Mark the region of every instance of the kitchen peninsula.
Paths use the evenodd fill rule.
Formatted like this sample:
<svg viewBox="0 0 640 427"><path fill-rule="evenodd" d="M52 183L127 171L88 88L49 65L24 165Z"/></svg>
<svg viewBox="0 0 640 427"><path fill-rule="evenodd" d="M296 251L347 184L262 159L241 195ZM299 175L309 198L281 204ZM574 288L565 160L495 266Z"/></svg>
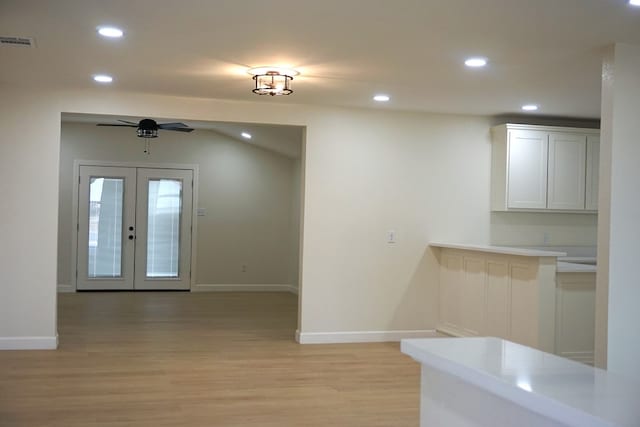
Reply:
<svg viewBox="0 0 640 427"><path fill-rule="evenodd" d="M593 333L594 325L589 323L594 309L592 303L578 308L564 289L557 288L558 257L566 257L565 252L499 246L445 243L430 243L439 262L439 315L437 330L448 335L460 337L489 336L502 338L551 353L557 353L587 363L593 363ZM568 335L574 338L569 341L557 342Z"/></svg>
<svg viewBox="0 0 640 427"><path fill-rule="evenodd" d="M444 338L440 339L402 339L401 351L421 363L420 426L475 427L509 427L514 425L532 427L636 427L640 418L640 383L618 375L497 338Z"/></svg>

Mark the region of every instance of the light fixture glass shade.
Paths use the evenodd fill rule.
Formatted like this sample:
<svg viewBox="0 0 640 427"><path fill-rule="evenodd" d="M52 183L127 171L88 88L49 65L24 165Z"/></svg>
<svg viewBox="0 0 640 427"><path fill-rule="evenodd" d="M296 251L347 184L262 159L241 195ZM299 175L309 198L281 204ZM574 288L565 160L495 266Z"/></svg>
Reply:
<svg viewBox="0 0 640 427"><path fill-rule="evenodd" d="M260 95L269 95L273 96L278 95L290 95L293 91L290 84L293 79L291 75L281 74L276 71L267 71L266 74L254 75L253 78L255 85L253 92Z"/></svg>

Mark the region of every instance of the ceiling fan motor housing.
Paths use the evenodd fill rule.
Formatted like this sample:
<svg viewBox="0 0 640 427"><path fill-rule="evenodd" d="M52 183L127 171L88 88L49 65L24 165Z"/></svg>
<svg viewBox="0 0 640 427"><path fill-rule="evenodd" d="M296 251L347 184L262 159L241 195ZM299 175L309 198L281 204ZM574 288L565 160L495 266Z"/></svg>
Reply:
<svg viewBox="0 0 640 427"><path fill-rule="evenodd" d="M139 122L139 125L137 131L137 136L145 138L158 138L158 131L159 127L156 121L149 119L144 119Z"/></svg>

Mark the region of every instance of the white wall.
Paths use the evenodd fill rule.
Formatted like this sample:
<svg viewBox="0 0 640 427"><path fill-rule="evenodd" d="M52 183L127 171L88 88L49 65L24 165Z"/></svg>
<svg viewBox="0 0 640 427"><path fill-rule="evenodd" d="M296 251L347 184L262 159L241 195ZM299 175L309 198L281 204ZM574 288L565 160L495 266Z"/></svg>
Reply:
<svg viewBox="0 0 640 427"><path fill-rule="evenodd" d="M292 243L298 239L297 221L293 212L294 186L294 159L232 139L212 131L198 130L188 134L162 131L160 137L152 141L150 155L143 154L143 140L135 136L135 129L97 126L89 124L63 122L61 132L59 223L58 243L58 284L70 284L72 218L73 164L75 159L138 163L171 164L197 164L199 168L198 207L205 209L207 215L198 217L197 236L197 262L196 281L198 285L268 284L291 285ZM242 272L242 265L246 265L246 272Z"/></svg>
<svg viewBox="0 0 640 427"><path fill-rule="evenodd" d="M52 101L42 102L40 95L24 91L19 94L0 89L0 139L0 192L3 202L0 212L0 306L0 349L11 348L54 348L56 344L56 256L58 173L60 118L57 106Z"/></svg>
<svg viewBox="0 0 640 427"><path fill-rule="evenodd" d="M603 68L602 139L600 191L601 219L602 223L598 243L598 259L596 320L599 324L596 335L597 361L600 365L607 364L609 370L640 379L640 328L640 312L637 307L640 300L640 289L638 277L638 261L640 257L640 186L640 170L638 166L640 159L640 122L637 115L640 110L640 47L621 44L616 44L609 52ZM608 328L602 328L608 313ZM609 342L605 353L603 348L604 342Z"/></svg>
<svg viewBox="0 0 640 427"><path fill-rule="evenodd" d="M27 335L52 331L55 302L55 266L59 125L60 111L178 118L199 120L257 122L306 126L302 260L299 330L304 334L315 332L419 330L434 328L437 316L437 270L434 255L426 246L430 240L488 243L490 238L489 190L490 184L490 119L483 117L441 115L289 105L257 99L254 103L123 93L97 90L88 92L46 93L33 98L21 91L2 93L3 105L11 105L11 115L0 115L3 133L11 138L9 152L15 140L21 139L22 145L8 157L0 157L0 169L7 168L14 173L30 170L31 177L9 192L6 203L9 207L23 199L25 194L51 194L42 203L28 202L28 208L37 206L46 223L43 232L29 231L28 236L41 239L41 244L31 252L42 264L35 267L37 280L24 276L19 287L0 288L0 325L4 325L3 334ZM3 219L11 229L8 235L18 238L23 228L29 229L37 215L25 208L19 213L3 212ZM11 278L19 278L26 273L19 265L0 258L0 267ZM38 128L25 132L11 119L15 114L39 121ZM398 243L386 244L387 230L396 230ZM44 309L36 312L30 296L35 294ZM48 322L31 322L44 314Z"/></svg>
<svg viewBox="0 0 640 427"><path fill-rule="evenodd" d="M542 213L516 212L491 212L491 243L495 245L538 246L597 246L597 226L598 216L594 214Z"/></svg>
<svg viewBox="0 0 640 427"><path fill-rule="evenodd" d="M299 288L300 235L302 200L302 176L301 159L294 159L291 172L292 176L291 201L291 207L290 211L291 215L289 237L290 235L289 275L289 283L296 288Z"/></svg>

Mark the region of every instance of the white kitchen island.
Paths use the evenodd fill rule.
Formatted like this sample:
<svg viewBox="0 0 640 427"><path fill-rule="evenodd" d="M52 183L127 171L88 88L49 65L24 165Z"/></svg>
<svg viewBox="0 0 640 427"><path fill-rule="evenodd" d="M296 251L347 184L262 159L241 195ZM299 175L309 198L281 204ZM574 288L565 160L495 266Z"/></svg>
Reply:
<svg viewBox="0 0 640 427"><path fill-rule="evenodd" d="M557 257L566 256L565 252L485 245L446 243L429 243L436 252L440 267L439 282L439 314L437 330L453 336L492 336L499 337L550 352L555 352L556 286Z"/></svg>
<svg viewBox="0 0 640 427"><path fill-rule="evenodd" d="M501 339L500 338L471 338L402 339L401 351L422 364L420 427L640 427L640 384L612 373Z"/></svg>
<svg viewBox="0 0 640 427"><path fill-rule="evenodd" d="M439 263L439 309L437 330L446 334L459 337L490 336L498 337L589 364L594 362L595 307L595 265L558 262L558 258L584 262L591 260L587 258L566 258L566 252L549 248L529 248L453 243L431 243Z"/></svg>

